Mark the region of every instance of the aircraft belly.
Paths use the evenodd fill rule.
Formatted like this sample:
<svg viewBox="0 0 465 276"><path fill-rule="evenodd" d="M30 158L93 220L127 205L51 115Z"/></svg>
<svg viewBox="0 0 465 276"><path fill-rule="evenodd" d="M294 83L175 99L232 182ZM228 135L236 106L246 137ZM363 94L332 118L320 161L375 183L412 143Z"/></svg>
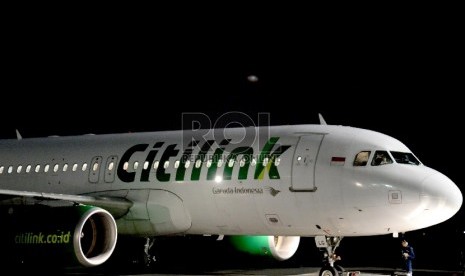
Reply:
<svg viewBox="0 0 465 276"><path fill-rule="evenodd" d="M145 190L134 190L130 191L127 198L135 203L126 216L117 221L121 233L125 233L139 235L158 235L177 234L186 232L191 226L192 221L189 213L185 207L183 201L175 194L166 190Z"/></svg>
<svg viewBox="0 0 465 276"><path fill-rule="evenodd" d="M257 212L257 207L255 203L255 197L262 196L262 188L258 187L251 187L247 185L235 186L237 185L231 185L231 187L225 191L227 193L217 194L213 194L213 200L215 204L219 220L216 226L219 232L227 234L256 234L263 233L263 224L259 223L260 218ZM258 194L244 192L246 188L252 191L258 192Z"/></svg>
<svg viewBox="0 0 465 276"><path fill-rule="evenodd" d="M160 235L167 234L181 233L187 231L191 226L191 218L182 201L176 194L165 190L151 190L147 204L147 208L150 220L156 233Z"/></svg>
<svg viewBox="0 0 465 276"><path fill-rule="evenodd" d="M221 186L216 183L205 184L200 187L185 187L182 191L178 189L180 195L183 199L192 217L192 226L187 233L192 234L220 234L231 235L254 234L262 234L268 231L265 220L265 214L260 212L258 205L261 204L259 199L264 198L268 199L272 197L261 182L253 184L249 182L238 183L230 183L226 186Z"/></svg>

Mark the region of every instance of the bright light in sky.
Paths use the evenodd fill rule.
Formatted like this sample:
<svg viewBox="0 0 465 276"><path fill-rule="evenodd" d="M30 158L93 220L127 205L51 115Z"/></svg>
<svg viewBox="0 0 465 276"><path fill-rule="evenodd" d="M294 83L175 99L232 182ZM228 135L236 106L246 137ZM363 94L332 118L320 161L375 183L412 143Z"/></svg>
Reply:
<svg viewBox="0 0 465 276"><path fill-rule="evenodd" d="M247 78L248 81L253 82L257 82L258 81L258 77L254 75L249 75Z"/></svg>

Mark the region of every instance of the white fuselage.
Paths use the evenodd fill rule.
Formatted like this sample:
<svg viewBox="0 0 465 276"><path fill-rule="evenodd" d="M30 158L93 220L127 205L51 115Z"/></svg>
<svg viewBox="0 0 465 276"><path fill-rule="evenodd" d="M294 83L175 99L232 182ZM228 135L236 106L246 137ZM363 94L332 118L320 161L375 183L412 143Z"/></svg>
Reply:
<svg viewBox="0 0 465 276"><path fill-rule="evenodd" d="M196 137L194 132L173 131L133 134L88 135L0 141L0 190L7 190L62 194L100 196L104 198L124 198L134 203L128 213L117 220L119 233L134 235L197 234L311 236L319 235L340 236L361 236L404 232L430 226L449 219L458 211L462 203L462 194L456 185L444 175L421 164L406 164L395 162L378 166L373 165L376 152L388 151L392 160L392 152L410 153L409 149L396 139L376 132L349 127L318 125L300 125L263 128L229 129L217 133L209 132L205 137ZM367 164L354 166L355 157L362 151L367 152ZM198 142L192 144L192 138Z"/></svg>

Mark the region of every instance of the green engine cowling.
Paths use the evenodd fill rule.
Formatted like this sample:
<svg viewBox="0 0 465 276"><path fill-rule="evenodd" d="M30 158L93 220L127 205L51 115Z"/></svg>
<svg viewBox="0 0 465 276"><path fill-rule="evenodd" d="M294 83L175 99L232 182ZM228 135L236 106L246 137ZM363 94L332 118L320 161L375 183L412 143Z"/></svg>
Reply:
<svg viewBox="0 0 465 276"><path fill-rule="evenodd" d="M2 222L1 239L7 250L26 263L30 260L35 262L61 264L65 266L81 265L87 267L97 266L108 260L114 250L117 239L117 230L116 223L112 215L105 210L94 206L79 205L66 207L31 206L13 206L2 208L0 217Z"/></svg>
<svg viewBox="0 0 465 276"><path fill-rule="evenodd" d="M229 240L236 250L247 253L252 255L272 257L277 260L281 261L286 260L290 258L294 255L298 248L300 241L300 236L230 236Z"/></svg>

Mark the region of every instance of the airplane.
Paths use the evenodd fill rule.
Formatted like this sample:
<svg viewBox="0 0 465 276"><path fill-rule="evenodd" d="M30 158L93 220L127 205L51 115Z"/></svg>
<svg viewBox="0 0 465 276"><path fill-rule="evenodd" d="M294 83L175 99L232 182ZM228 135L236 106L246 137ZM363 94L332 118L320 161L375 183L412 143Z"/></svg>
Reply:
<svg viewBox="0 0 465 276"><path fill-rule="evenodd" d="M110 258L121 235L147 238L147 244L160 236L207 235L228 236L238 251L270 256L278 260L288 260L297 251L301 237L315 237L315 245L324 251L325 262L319 275L334 276L343 270L336 262L335 251L343 237L382 235L396 235L438 224L451 218L461 207L463 200L460 190L448 177L425 165L400 141L382 133L353 127L328 125L320 115L320 125L293 125L216 129L199 132L194 130L30 138L5 139L0 141L0 202L1 240L4 247L16 249L11 252L24 258L31 254L48 258L59 258L66 263L87 267L102 265ZM147 259L151 259L146 246Z"/></svg>

